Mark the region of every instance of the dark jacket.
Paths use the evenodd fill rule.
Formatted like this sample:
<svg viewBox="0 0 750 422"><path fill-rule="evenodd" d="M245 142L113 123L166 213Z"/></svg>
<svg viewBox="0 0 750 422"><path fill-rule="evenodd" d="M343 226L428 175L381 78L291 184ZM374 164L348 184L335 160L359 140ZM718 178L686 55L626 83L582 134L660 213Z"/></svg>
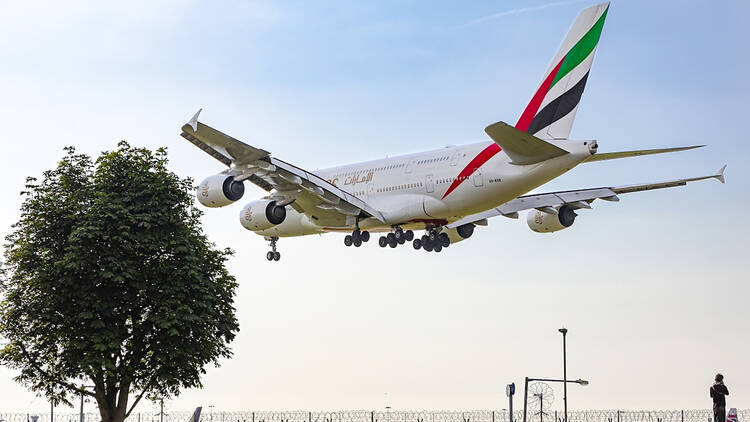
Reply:
<svg viewBox="0 0 750 422"><path fill-rule="evenodd" d="M713 400L713 404L715 408L718 407L725 407L726 403L725 396L729 394L727 387L722 383L720 384L715 384L710 387L710 396Z"/></svg>

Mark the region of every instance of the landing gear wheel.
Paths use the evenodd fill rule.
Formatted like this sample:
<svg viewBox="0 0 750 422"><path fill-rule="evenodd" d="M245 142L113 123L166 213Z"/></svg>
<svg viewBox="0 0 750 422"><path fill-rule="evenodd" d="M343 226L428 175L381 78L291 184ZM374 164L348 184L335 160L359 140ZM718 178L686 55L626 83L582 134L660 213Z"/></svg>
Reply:
<svg viewBox="0 0 750 422"><path fill-rule="evenodd" d="M421 237L421 241L423 245L427 245L430 242L429 237L430 236L424 235Z"/></svg>
<svg viewBox="0 0 750 422"><path fill-rule="evenodd" d="M423 244L423 249L428 252L431 252L433 249L433 244L429 241Z"/></svg>
<svg viewBox="0 0 750 422"><path fill-rule="evenodd" d="M389 246L392 248L395 248L399 245L398 240L395 239L395 237L389 242Z"/></svg>
<svg viewBox="0 0 750 422"><path fill-rule="evenodd" d="M400 241L404 236L404 234L403 230L399 227L397 227L394 232L396 239Z"/></svg>
<svg viewBox="0 0 750 422"><path fill-rule="evenodd" d="M397 242L397 240L394 233L388 233L386 236L387 242L388 244L392 243Z"/></svg>
<svg viewBox="0 0 750 422"><path fill-rule="evenodd" d="M388 245L388 241L386 237L384 236L382 236L378 239L378 243L380 247L385 247Z"/></svg>
<svg viewBox="0 0 750 422"><path fill-rule="evenodd" d="M422 247L422 243L420 239L414 239L413 242L413 246L415 250L418 250Z"/></svg>
<svg viewBox="0 0 750 422"><path fill-rule="evenodd" d="M406 240L408 241L412 241L414 238L414 232L411 230L407 230L405 233Z"/></svg>
<svg viewBox="0 0 750 422"><path fill-rule="evenodd" d="M273 255L274 253L273 260L275 261L279 261L281 256L280 253L281 252L274 252Z"/></svg>
<svg viewBox="0 0 750 422"><path fill-rule="evenodd" d="M447 248L450 244L450 240L447 234L445 233L441 233L439 236L439 240L442 246L443 247Z"/></svg>
<svg viewBox="0 0 750 422"><path fill-rule="evenodd" d="M358 238L359 239L357 239L353 241L353 245L356 247L360 247L362 244L362 240Z"/></svg>
<svg viewBox="0 0 750 422"><path fill-rule="evenodd" d="M368 242L370 238L370 233L367 231L362 231L360 235L362 242Z"/></svg>
<svg viewBox="0 0 750 422"><path fill-rule="evenodd" d="M345 246L349 247L350 246L353 244L353 239L351 235L346 235L344 239L344 242Z"/></svg>
<svg viewBox="0 0 750 422"><path fill-rule="evenodd" d="M270 251L268 251L266 256L268 261L272 261L273 260L275 256L274 252Z"/></svg>
<svg viewBox="0 0 750 422"><path fill-rule="evenodd" d="M437 243L434 247L433 250L436 252L441 252L442 248L443 247L441 243Z"/></svg>
<svg viewBox="0 0 750 422"><path fill-rule="evenodd" d="M403 235L397 239L399 240L397 240L399 244L404 244L406 241L407 240L405 235L401 234Z"/></svg>
<svg viewBox="0 0 750 422"><path fill-rule="evenodd" d="M352 242L354 242L358 240L361 240L361 234L359 230L354 230L351 235Z"/></svg>
<svg viewBox="0 0 750 422"><path fill-rule="evenodd" d="M430 241L434 242L437 238L437 233L434 231L430 231L428 236Z"/></svg>

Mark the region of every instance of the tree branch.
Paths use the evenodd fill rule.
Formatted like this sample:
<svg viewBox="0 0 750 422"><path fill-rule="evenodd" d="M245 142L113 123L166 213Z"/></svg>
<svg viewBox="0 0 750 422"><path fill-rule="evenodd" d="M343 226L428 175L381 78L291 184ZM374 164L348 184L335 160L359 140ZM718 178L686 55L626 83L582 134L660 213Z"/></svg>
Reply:
<svg viewBox="0 0 750 422"><path fill-rule="evenodd" d="M29 365L31 366L48 380L48 381L74 391L83 395L95 397L95 394L73 384L58 379L54 376L50 374L41 367L30 355L26 350L21 342L17 343L23 355L27 360Z"/></svg>
<svg viewBox="0 0 750 422"><path fill-rule="evenodd" d="M132 411L138 403L146 393L156 380L156 375L153 375L142 391L139 395L135 400L128 411L127 412L125 416L125 418L129 417Z"/></svg>

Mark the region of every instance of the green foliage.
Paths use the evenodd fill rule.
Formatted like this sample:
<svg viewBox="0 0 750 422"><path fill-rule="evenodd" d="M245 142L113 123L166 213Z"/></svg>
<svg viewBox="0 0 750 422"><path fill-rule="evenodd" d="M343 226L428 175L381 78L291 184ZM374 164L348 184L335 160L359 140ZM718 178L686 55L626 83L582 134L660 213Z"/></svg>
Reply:
<svg viewBox="0 0 750 422"><path fill-rule="evenodd" d="M95 162L69 147L56 169L45 172L41 182L29 177L19 220L6 240L0 288L0 336L10 341L0 352L0 363L21 371L15 380L56 402L68 402L79 390L81 381L96 385L91 395L97 399L103 420L122 420L128 413L128 392L138 394L130 409L145 395L150 398L176 396L181 388L198 387L206 366L232 354L228 346L239 330L233 303L237 283L224 267L231 250L216 250L201 231L199 210L194 207L192 181L168 172L166 151L134 148L121 141L116 151L103 153Z"/></svg>

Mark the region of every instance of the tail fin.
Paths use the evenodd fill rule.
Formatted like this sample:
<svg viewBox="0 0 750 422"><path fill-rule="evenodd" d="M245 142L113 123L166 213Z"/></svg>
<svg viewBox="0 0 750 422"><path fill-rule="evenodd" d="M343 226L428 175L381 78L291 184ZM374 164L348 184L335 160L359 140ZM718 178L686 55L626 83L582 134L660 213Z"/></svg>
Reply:
<svg viewBox="0 0 750 422"><path fill-rule="evenodd" d="M609 6L608 2L581 10L546 72L540 85L519 119L516 128L542 139L565 139L569 136L581 96L582 96Z"/></svg>

